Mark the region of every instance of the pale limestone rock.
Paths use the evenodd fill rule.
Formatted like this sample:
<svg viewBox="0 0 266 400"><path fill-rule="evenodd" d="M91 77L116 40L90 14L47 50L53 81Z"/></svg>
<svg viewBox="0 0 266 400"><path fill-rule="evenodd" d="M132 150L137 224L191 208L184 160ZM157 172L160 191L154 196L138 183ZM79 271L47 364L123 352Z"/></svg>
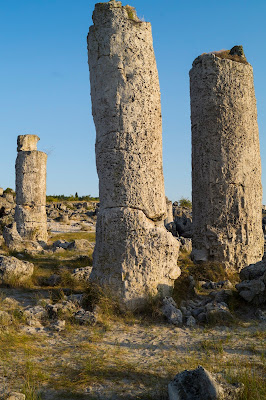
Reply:
<svg viewBox="0 0 266 400"><path fill-rule="evenodd" d="M0 284L9 284L14 282L18 283L22 283L33 275L34 270L34 266L31 262L22 261L14 257L0 256Z"/></svg>
<svg viewBox="0 0 266 400"><path fill-rule="evenodd" d="M15 218L17 230L22 239L30 240L47 241L47 228L46 205L46 168L47 156L44 152L37 151L37 141L40 139L35 135L23 135L18 137L18 153L16 161L16 203Z"/></svg>
<svg viewBox="0 0 266 400"><path fill-rule="evenodd" d="M40 139L37 135L19 135L17 139L17 152L24 151L30 151L37 150L37 144Z"/></svg>
<svg viewBox="0 0 266 400"><path fill-rule="evenodd" d="M100 177L99 186L100 192L101 210L113 207L128 207L142 210L148 218L161 220L166 211L166 207L162 163L162 129L160 95L158 75L154 53L150 22L134 21L128 17L127 8L121 6L120 2L97 3L93 15L94 25L90 27L88 38L88 51L90 71L92 110L97 133L96 142L96 155L97 167Z"/></svg>
<svg viewBox="0 0 266 400"><path fill-rule="evenodd" d="M104 285L108 285L113 291L130 309L145 301L146 296L160 292L168 294L180 272L177 263L179 244L164 228L164 220L166 216L166 207L162 161L162 135L160 93L157 68L154 54L150 24L139 20L133 10L128 7L122 7L121 2L112 1L107 3L96 4L93 16L94 25L90 29L88 37L88 53L90 72L92 109L96 130L96 158L99 181L101 207L97 221L96 243L92 273L90 279Z"/></svg>
<svg viewBox="0 0 266 400"><path fill-rule="evenodd" d="M262 201L261 168L256 103L253 80L253 71L251 65L227 59L222 59L213 54L205 54L198 57L194 62L190 74L192 141L192 187L193 221L193 251L194 261L215 261L223 263L225 267L238 270L261 259L263 254L263 236L261 226L261 207Z"/></svg>
<svg viewBox="0 0 266 400"><path fill-rule="evenodd" d="M107 285L112 287L116 295L122 298L129 308L133 308L150 294L155 295L158 291L163 295L169 294L169 287L173 286L174 280L178 278L180 274L180 270L176 263L179 244L175 238L165 229L162 222L157 224L147 218L142 211L129 208L114 208L100 211L97 222L97 237L94 255L94 267L90 276L91 280L96 281L102 285Z"/></svg>
<svg viewBox="0 0 266 400"><path fill-rule="evenodd" d="M173 222L174 218L173 217L173 208L172 201L170 201L166 196L166 217L164 221L165 226L170 223Z"/></svg>
<svg viewBox="0 0 266 400"><path fill-rule="evenodd" d="M25 400L26 398L26 396L24 394L16 392L10 392L7 398L5 399L8 400Z"/></svg>

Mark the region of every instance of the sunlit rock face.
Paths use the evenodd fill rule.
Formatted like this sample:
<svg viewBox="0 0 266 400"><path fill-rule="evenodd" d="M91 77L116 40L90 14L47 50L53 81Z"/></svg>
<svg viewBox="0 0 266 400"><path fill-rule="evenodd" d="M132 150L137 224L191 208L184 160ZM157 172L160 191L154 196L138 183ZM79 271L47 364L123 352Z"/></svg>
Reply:
<svg viewBox="0 0 266 400"><path fill-rule="evenodd" d="M162 161L162 126L159 82L152 40L151 25L138 19L134 10L128 6L123 7L120 2L113 1L96 4L93 19L94 24L90 28L88 39L88 53L91 87L92 111L96 129L96 157L100 194L100 211L97 222L96 245L91 279L111 288L130 309L141 304L149 293L155 294L159 291L169 293L174 281L180 272L176 265L179 247L178 242L164 229L164 220L166 216L166 207Z"/></svg>
<svg viewBox="0 0 266 400"><path fill-rule="evenodd" d="M39 139L37 135L20 135L18 138L18 152L16 162L16 200L15 219L17 230L22 239L45 241L47 240L47 228L46 205L46 172L47 154L37 150L37 143Z"/></svg>
<svg viewBox="0 0 266 400"><path fill-rule="evenodd" d="M205 54L200 56L194 61L190 74L192 141L192 180L193 226L193 256L195 261L214 261L221 262L225 267L238 270L250 264L261 260L263 253L263 238L261 222L262 189L261 180L261 168L256 103L253 80L253 69L241 55L236 59L221 58L216 54Z"/></svg>

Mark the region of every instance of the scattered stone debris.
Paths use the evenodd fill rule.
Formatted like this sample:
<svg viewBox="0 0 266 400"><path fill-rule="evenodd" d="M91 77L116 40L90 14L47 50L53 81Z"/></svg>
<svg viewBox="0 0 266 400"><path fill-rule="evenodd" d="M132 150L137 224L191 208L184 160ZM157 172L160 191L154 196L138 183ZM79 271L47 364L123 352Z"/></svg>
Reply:
<svg viewBox="0 0 266 400"><path fill-rule="evenodd" d="M222 280L224 281L212 282L213 281L202 282L201 286L205 289L217 289L221 288L228 289L234 288L233 287L232 283L228 280Z"/></svg>
<svg viewBox="0 0 266 400"><path fill-rule="evenodd" d="M220 291L213 292L208 296L199 296L194 300L191 299L187 300L182 300L179 309L172 297L167 297L163 299L163 306L161 310L163 314L167 319L169 323L179 326L183 324L189 327L193 327L197 324L212 323L220 323L225 324L233 321L233 316L230 311L227 304L225 302L230 296L230 294L224 295L224 292L222 296Z"/></svg>

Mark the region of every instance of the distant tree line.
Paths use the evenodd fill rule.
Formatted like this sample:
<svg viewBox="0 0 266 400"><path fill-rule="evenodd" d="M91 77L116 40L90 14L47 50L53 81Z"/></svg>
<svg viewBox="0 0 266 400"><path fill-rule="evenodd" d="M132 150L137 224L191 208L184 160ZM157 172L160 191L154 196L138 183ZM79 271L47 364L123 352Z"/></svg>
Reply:
<svg viewBox="0 0 266 400"><path fill-rule="evenodd" d="M89 195L83 196L79 196L77 192L76 191L75 195L66 196L64 195L50 195L46 196L46 201L49 202L54 202L71 201L99 201L99 197L93 197Z"/></svg>

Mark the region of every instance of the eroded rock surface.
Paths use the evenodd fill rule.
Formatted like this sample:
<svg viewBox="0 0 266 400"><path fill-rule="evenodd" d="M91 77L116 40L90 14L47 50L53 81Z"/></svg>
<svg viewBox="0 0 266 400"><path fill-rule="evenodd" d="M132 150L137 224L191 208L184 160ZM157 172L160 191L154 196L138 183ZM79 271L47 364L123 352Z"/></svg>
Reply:
<svg viewBox="0 0 266 400"><path fill-rule="evenodd" d="M47 241L47 228L46 205L46 168L47 156L44 152L37 151L37 141L40 139L35 135L22 135L18 137L18 153L16 161L16 199L15 220L17 230L22 239L26 239L43 241Z"/></svg>
<svg viewBox="0 0 266 400"><path fill-rule="evenodd" d="M121 2L112 1L96 4L93 19L94 25L90 27L88 38L88 55L90 71L92 109L96 130L96 158L99 183L101 205L97 223L96 244L93 269L91 277L94 281L109 285L130 308L141 302L148 293L157 293L158 290L169 291L179 273L176 264L178 254L179 244L164 228L164 220L166 216L166 207L162 161L162 135L160 93L158 76L152 41L151 25L138 19L133 9L128 6L122 7Z"/></svg>
<svg viewBox="0 0 266 400"><path fill-rule="evenodd" d="M253 71L250 64L220 58L214 54L205 54L198 57L194 62L190 74L192 141L192 193L193 215L193 251L194 261L215 261L223 263L226 267L238 270L250 264L261 260L263 253L263 236L261 226L261 207L262 201L261 168L256 103L253 80Z"/></svg>
<svg viewBox="0 0 266 400"><path fill-rule="evenodd" d="M16 282L18 284L23 282L31 277L34 271L34 266L31 262L22 261L14 257L0 256L0 284L8 284Z"/></svg>

